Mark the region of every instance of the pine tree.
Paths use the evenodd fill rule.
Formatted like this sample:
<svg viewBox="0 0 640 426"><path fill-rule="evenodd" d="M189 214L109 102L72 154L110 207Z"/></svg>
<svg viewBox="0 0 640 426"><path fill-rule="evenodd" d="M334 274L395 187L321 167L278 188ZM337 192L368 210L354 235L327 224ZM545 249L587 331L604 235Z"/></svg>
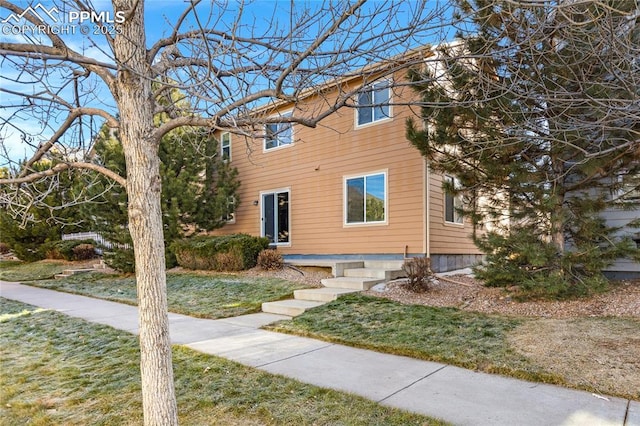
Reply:
<svg viewBox="0 0 640 426"><path fill-rule="evenodd" d="M236 195L240 184L236 169L216 155L215 147L219 145L208 135L195 130L182 128L167 134L161 141L159 148L159 156L161 160L160 174L162 182L162 205L165 243L165 254L168 268L176 264L175 257L169 249L170 244L177 239L203 231L208 231L222 227L238 205ZM108 197L100 197L95 203L87 205L85 213L93 219L94 228L102 234L106 240L114 244L106 256L107 262L120 270L130 272L134 270L134 262L131 237L127 228L127 198L124 188L116 186L110 189ZM94 147L94 151L104 165L126 177L124 153L116 135L108 132L107 128L103 128ZM102 185L94 187L94 191L103 192L106 187L114 184L102 177Z"/></svg>
<svg viewBox="0 0 640 426"><path fill-rule="evenodd" d="M8 244L19 259L26 261L37 261L45 258L47 254L43 249L43 244L62 240L63 233L69 233L85 231L89 221L83 220L81 210L76 202L76 198L82 198L82 193L85 187L80 181L74 182L77 177L73 170L69 170L50 181L41 180L27 184L16 190L4 187L0 188L0 235L2 242ZM32 165L33 171L43 171L64 161L61 155L52 155ZM12 204L3 202L9 199L17 200L19 206L28 206L26 214L18 215L12 209ZM1 173L11 176L11 171L5 167Z"/></svg>
<svg viewBox="0 0 640 426"><path fill-rule="evenodd" d="M469 1L459 0L457 16L464 23L456 41L436 48L436 58L423 68L410 74L422 98L424 129L411 120L407 124L408 138L428 160L432 170L458 176L460 187L447 189L467 196L469 200L462 213L470 217L477 227L486 227L486 232L475 233L475 242L487 255L487 262L477 273L490 285L522 285L535 293L562 295L579 293L605 284L600 272L617 258L639 256L633 241L613 238L614 228L605 226L601 211L615 203L610 193L616 191L620 174L638 175L640 168L640 80L640 63L636 60L640 38L639 18L633 2L611 2L607 6L594 2L547 2L543 4L522 4L506 1Z"/></svg>

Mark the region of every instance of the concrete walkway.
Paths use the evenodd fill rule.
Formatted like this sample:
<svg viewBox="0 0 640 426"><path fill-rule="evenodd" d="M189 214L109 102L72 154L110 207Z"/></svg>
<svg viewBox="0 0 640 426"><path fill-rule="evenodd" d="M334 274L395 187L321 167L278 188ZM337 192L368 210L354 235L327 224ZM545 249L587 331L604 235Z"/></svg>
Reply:
<svg viewBox="0 0 640 426"><path fill-rule="evenodd" d="M357 394L386 405L436 417L460 425L578 425L582 426L599 425L640 426L640 402L605 396L548 385L527 382L399 356L390 355L299 337L261 330L260 326L286 317L270 314L255 314L220 320L206 320L170 313L170 331L173 343L184 345L198 351L219 356L272 373L284 375L304 382ZM132 333L137 333L137 308L117 303L0 281L0 296L56 311L92 322L106 325Z"/></svg>

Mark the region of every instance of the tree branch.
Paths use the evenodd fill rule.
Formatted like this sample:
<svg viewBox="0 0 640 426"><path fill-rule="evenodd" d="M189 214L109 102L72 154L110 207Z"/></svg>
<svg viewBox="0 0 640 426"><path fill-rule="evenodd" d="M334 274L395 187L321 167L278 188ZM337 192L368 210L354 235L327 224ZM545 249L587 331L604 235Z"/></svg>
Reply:
<svg viewBox="0 0 640 426"><path fill-rule="evenodd" d="M80 162L68 162L64 163L59 163L50 169L44 171L32 173L15 178L0 179L0 185L7 184L9 185L26 183L35 181L42 178L56 175L63 171L70 169L84 169L96 171L113 180L122 186L126 188L126 179L113 171L104 167L92 163Z"/></svg>

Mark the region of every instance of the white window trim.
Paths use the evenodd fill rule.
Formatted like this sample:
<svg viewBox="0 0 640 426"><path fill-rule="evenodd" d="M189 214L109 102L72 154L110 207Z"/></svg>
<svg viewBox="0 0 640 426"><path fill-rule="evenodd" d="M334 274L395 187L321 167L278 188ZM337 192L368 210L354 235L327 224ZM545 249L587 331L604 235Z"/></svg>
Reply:
<svg viewBox="0 0 640 426"><path fill-rule="evenodd" d="M289 234L289 241L282 243L274 242L269 244L280 247L290 247L292 243L292 239L291 204L291 187L286 187L280 188L260 191L259 196L259 220L260 236L265 238L264 228L264 224L262 218L264 212L263 199L264 194L274 194L278 193L287 192L288 194L289 205L288 212Z"/></svg>
<svg viewBox="0 0 640 426"><path fill-rule="evenodd" d="M265 124L263 128L264 130L265 136L263 139L263 152L271 152L276 151L281 149L285 149L294 145L295 137L295 131L293 123L268 123L271 124L290 124L291 136L291 142L288 144L279 145L271 148L267 148L267 124ZM269 118L278 117L284 117L293 115L293 110L289 110L278 114L273 115Z"/></svg>
<svg viewBox="0 0 640 426"><path fill-rule="evenodd" d="M230 214L231 216L231 218L225 221L228 224L232 224L236 223L236 211L237 205L235 196L232 196L227 199L227 205L231 204L230 203L234 205L234 211ZM231 203L229 199L230 198L232 199Z"/></svg>
<svg viewBox="0 0 640 426"><path fill-rule="evenodd" d="M220 143L220 152L221 158L225 161L231 162L232 160L232 137L230 132L225 132L221 134ZM225 135L228 135L228 147L229 155L227 159L224 159L224 150L225 146L224 143L224 139Z"/></svg>
<svg viewBox="0 0 640 426"><path fill-rule="evenodd" d="M371 89L376 85L384 82L388 85L387 89L389 92L389 106L388 104L389 112L389 116L381 119L375 120L372 114L372 121L364 124L359 124L359 107L354 108L354 128L357 129L373 126L386 122L393 120L393 107L392 103L393 97L393 92L392 87L393 83L392 79L382 79L373 83L364 86L359 90L367 90ZM357 97L360 92L356 95L356 106L357 104Z"/></svg>
<svg viewBox="0 0 640 426"><path fill-rule="evenodd" d="M383 170L345 175L343 177L343 227L360 227L383 226L388 225L389 219L389 211L388 206L389 202L388 183L388 169L383 169ZM384 175L384 192L385 196L384 203L384 208L385 216L384 221L350 223L347 221L348 217L348 194L347 181L350 179L370 176L382 174Z"/></svg>
<svg viewBox="0 0 640 426"><path fill-rule="evenodd" d="M464 227L464 217L461 217L461 222L452 221L448 221L446 211L447 207L446 202L447 193L443 188L443 214L444 224L448 226ZM459 203L463 203L462 197L458 196L454 196L454 220L459 213L456 213L456 199L459 200ZM444 175L443 178L444 180L449 179L453 179L454 186L459 180L454 176L448 175Z"/></svg>
<svg viewBox="0 0 640 426"><path fill-rule="evenodd" d="M640 190L629 190L631 189L624 186L625 178L628 176L626 171L620 171L615 178L617 182L616 183L622 186L618 190L613 192L612 196L614 200L618 203L622 204L627 203L637 203L640 199ZM632 179L637 178L634 176L630 178Z"/></svg>

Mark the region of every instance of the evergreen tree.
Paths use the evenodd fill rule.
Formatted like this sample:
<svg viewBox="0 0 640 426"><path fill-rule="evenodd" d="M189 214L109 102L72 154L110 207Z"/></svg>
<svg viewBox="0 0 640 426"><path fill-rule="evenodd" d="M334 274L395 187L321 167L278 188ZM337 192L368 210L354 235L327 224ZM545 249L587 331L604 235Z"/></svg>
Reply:
<svg viewBox="0 0 640 426"><path fill-rule="evenodd" d="M581 292L604 284L601 271L619 257L640 257L632 240L613 238L614 229L605 225L601 212L617 202L611 195L618 190L619 175L637 176L640 170L640 63L637 59L640 40L637 7L633 2L548 2L537 4L502 1L461 1L457 1L457 16L463 24L456 41L437 48L435 59L410 75L422 97L424 129L409 119L407 126L408 138L429 161L432 170L457 176L460 182L459 188L447 187L448 191L465 194L469 201L462 210L477 227L485 226L486 232L474 233L475 242L487 255L487 262L477 273L491 285L523 284L525 288L547 294L564 295Z"/></svg>
<svg viewBox="0 0 640 426"><path fill-rule="evenodd" d="M221 228L237 206L236 192L240 184L236 169L216 155L215 148L218 144L210 136L193 129L183 128L171 132L162 138L159 148L159 156L161 160L160 174L162 181L162 204L166 258L168 268L176 264L175 257L169 250L170 244L176 239L199 232ZM108 192L108 197L101 197L94 203L86 206L86 214L92 217L94 229L102 234L106 240L114 244L105 257L107 263L120 270L130 272L134 270L134 262L131 237L127 227L127 198L124 188L115 185L104 177L101 185L93 189L102 193L107 186L114 186ZM97 139L93 150L100 163L126 177L124 155L116 134L111 134L105 126ZM213 152L206 152L213 146Z"/></svg>
<svg viewBox="0 0 640 426"><path fill-rule="evenodd" d="M41 249L43 244L61 240L63 233L69 233L85 231L89 223L83 219L77 200L82 197L86 186L79 182L74 184L77 174L72 169L60 174L53 180L41 180L26 184L22 187L15 189L4 187L0 188L0 237L2 242L8 244L19 259L26 261L34 261L44 259L46 255L45 251ZM37 172L45 170L64 161L61 155L50 155L51 158L33 164L32 169ZM21 206L28 206L25 214L19 214L13 211L16 201ZM3 168L2 175L11 176L12 172L7 168ZM13 204L4 200L13 199Z"/></svg>

